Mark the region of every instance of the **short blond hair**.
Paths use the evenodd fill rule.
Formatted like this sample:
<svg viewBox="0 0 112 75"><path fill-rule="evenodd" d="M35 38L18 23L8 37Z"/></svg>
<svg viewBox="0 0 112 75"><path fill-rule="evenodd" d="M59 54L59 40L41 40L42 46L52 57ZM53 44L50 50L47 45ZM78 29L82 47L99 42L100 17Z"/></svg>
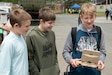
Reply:
<svg viewBox="0 0 112 75"><path fill-rule="evenodd" d="M86 3L82 5L81 10L81 14L82 16L86 14L87 16L87 14L91 16L96 15L96 9L95 5L94 5L91 3Z"/></svg>
<svg viewBox="0 0 112 75"><path fill-rule="evenodd" d="M23 22L28 20L32 20L32 19L31 15L24 10L19 8L17 9L15 9L10 12L10 22L13 28L13 25L16 23L20 24L18 25L21 26Z"/></svg>

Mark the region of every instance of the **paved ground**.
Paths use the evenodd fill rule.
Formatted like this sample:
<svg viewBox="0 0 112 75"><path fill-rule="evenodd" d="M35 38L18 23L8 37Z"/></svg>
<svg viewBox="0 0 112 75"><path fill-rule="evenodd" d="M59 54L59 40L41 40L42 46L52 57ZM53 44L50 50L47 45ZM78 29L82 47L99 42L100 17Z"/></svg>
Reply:
<svg viewBox="0 0 112 75"><path fill-rule="evenodd" d="M57 17L56 23L53 29L55 31L56 37L56 41L58 53L59 67L60 65L61 74L59 75L63 75L64 70L65 72L66 66L67 65L62 56L62 52L65 41L69 31L70 31L71 27L76 26L77 26L77 16L75 15L56 15ZM112 33L112 28L111 24L112 26L112 22L109 17L108 21L107 19L106 21L105 17L97 17L95 23L101 26L104 31L106 40L107 57L106 60L105 64L106 68L102 71L102 75L111 75L112 73L111 74L112 64L112 58L111 60L112 54L111 47L112 41L111 43L112 39L112 36L111 31Z"/></svg>
<svg viewBox="0 0 112 75"><path fill-rule="evenodd" d="M110 21L110 15L107 21L105 17L97 17L95 22L98 23L112 23L111 19Z"/></svg>

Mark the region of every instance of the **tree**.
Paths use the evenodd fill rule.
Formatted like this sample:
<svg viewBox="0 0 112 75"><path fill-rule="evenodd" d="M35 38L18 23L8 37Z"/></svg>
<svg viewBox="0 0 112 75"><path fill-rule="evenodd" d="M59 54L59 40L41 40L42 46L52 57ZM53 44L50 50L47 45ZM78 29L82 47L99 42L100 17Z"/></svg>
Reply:
<svg viewBox="0 0 112 75"><path fill-rule="evenodd" d="M15 4L17 4L19 0L0 0L0 2L11 2Z"/></svg>
<svg viewBox="0 0 112 75"><path fill-rule="evenodd" d="M65 2L65 8L69 8L71 5L76 4L74 3L80 4L88 2L91 2L91 0L64 0Z"/></svg>

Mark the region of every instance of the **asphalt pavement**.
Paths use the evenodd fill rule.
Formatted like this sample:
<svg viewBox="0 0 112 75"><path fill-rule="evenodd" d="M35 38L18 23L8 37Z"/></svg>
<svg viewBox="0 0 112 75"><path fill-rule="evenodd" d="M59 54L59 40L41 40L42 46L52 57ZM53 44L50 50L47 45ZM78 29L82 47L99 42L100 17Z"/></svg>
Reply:
<svg viewBox="0 0 112 75"><path fill-rule="evenodd" d="M110 16L109 16L107 20L105 16L102 17L96 17L96 18L95 22L98 23L112 23L112 19L111 21Z"/></svg>

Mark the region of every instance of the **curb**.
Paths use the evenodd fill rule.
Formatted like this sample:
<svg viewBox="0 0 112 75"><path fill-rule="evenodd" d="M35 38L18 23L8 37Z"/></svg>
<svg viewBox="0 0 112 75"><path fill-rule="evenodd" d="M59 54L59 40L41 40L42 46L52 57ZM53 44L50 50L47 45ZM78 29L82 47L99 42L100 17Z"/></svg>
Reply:
<svg viewBox="0 0 112 75"><path fill-rule="evenodd" d="M109 16L108 20L106 20L106 17L96 17L95 23L112 23L112 19L111 21Z"/></svg>

